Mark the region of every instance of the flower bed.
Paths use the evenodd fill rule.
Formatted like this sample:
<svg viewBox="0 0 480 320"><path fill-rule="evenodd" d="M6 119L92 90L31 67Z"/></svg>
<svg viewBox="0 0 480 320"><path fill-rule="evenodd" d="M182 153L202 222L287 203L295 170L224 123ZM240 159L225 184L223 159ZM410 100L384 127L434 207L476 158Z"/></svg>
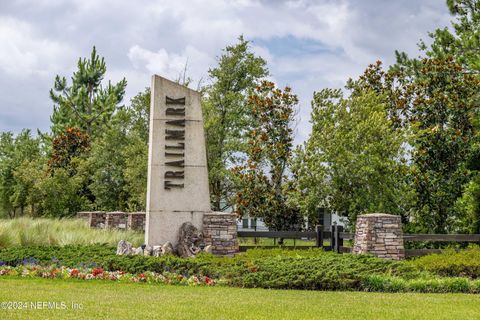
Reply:
<svg viewBox="0 0 480 320"><path fill-rule="evenodd" d="M191 276L168 272L159 273L148 271L142 273L136 274L127 273L122 271L107 271L101 268L75 268L59 267L55 265L47 266L42 266L31 264L21 265L16 267L6 266L0 266L0 276L15 276L27 278L33 278L37 277L41 278L62 279L95 280L104 280L128 282L138 282L181 285L196 286L200 285L211 286L218 284L218 281L206 276L191 275Z"/></svg>

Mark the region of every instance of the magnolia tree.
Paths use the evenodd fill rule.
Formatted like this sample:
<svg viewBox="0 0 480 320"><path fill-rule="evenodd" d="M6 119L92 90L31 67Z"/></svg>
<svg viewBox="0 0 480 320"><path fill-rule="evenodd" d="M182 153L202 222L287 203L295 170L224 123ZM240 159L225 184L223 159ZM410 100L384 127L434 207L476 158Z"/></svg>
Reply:
<svg viewBox="0 0 480 320"><path fill-rule="evenodd" d="M274 82L264 81L256 87L247 104L252 114L252 125L248 135L248 146L246 152L246 161L244 165L235 167L233 171L237 177L240 188L236 195L236 211L240 216L247 215L254 217L262 218L267 226L274 230L287 230L301 227L302 221L298 208L291 202L292 186L288 181L289 162L292 156L293 138L292 124L294 113L294 109L298 102L297 96L287 87L282 90L275 87Z"/></svg>

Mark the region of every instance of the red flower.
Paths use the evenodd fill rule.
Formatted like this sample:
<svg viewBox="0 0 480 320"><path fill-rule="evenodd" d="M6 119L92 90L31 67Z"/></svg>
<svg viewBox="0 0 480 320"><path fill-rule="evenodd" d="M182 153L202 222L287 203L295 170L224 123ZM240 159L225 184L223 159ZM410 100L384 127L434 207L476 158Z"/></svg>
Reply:
<svg viewBox="0 0 480 320"><path fill-rule="evenodd" d="M103 274L104 270L101 268L94 268L92 271L92 275L96 277L98 275Z"/></svg>
<svg viewBox="0 0 480 320"><path fill-rule="evenodd" d="M214 285L215 283L215 281L207 276L205 276L205 283L210 286L210 285Z"/></svg>
<svg viewBox="0 0 480 320"><path fill-rule="evenodd" d="M79 273L79 270L77 269L72 269L70 272L70 277L77 277Z"/></svg>

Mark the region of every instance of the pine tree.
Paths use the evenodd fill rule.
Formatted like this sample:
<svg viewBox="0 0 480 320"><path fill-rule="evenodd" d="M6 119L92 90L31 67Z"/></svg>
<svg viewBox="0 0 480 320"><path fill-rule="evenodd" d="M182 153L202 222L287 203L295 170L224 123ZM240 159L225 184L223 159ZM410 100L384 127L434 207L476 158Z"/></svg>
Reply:
<svg viewBox="0 0 480 320"><path fill-rule="evenodd" d="M57 75L55 79L54 88L50 90L50 96L54 104L54 111L51 117L52 124L51 129L55 136L71 127L78 127L90 136L96 136L103 125L109 121L123 99L127 82L125 78L113 86L109 80L107 87L103 87L102 84L106 71L106 64L103 57L98 55L94 46L89 60L81 57L78 61L78 70L72 74L72 84L68 86L66 78Z"/></svg>

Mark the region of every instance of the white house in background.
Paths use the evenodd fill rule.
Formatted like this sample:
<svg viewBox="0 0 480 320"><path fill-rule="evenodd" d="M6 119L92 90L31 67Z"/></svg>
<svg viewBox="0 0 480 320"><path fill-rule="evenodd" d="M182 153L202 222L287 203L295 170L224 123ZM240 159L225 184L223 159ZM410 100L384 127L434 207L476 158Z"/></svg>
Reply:
<svg viewBox="0 0 480 320"><path fill-rule="evenodd" d="M269 229L265 225L262 219L249 217L250 216L244 216L246 217L242 217L242 219L237 219L237 227L239 231L268 231Z"/></svg>

